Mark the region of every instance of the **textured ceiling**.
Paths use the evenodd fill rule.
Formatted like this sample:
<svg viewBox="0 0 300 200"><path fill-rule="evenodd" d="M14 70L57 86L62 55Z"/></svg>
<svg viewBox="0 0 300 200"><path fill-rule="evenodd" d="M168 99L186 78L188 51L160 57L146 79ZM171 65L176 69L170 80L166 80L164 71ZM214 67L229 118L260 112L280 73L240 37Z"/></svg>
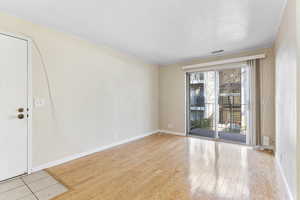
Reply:
<svg viewBox="0 0 300 200"><path fill-rule="evenodd" d="M28 0L24 1L12 0L2 0L0 6L1 11L29 20L36 23L54 28L58 30L73 34L98 44L104 44L128 54L135 56L149 63L162 64L174 63L195 58L210 56L210 52L219 49L224 49L225 53L229 53L271 46L275 38L280 21L280 15L285 4L285 0L168 0L87 0L83 1L59 0Z"/></svg>

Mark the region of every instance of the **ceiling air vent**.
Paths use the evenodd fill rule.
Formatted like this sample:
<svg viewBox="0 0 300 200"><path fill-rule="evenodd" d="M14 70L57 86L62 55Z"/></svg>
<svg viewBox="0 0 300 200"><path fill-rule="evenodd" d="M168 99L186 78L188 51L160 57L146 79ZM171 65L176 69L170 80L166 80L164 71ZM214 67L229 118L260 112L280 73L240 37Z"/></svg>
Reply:
<svg viewBox="0 0 300 200"><path fill-rule="evenodd" d="M213 51L210 53L215 54L219 54L224 52L224 50L215 50L217 51Z"/></svg>

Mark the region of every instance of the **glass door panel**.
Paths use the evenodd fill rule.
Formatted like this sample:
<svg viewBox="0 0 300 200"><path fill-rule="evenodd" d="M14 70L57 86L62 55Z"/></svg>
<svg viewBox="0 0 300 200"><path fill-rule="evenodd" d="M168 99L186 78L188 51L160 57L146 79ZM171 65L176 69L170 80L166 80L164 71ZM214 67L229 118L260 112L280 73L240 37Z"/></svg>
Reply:
<svg viewBox="0 0 300 200"><path fill-rule="evenodd" d="M217 91L218 99L217 110L218 114L216 131L219 139L227 140L242 143L246 143L247 141L248 110L248 87L249 89L247 71L243 68L238 68L236 69L229 69L225 70L217 71L218 82Z"/></svg>
<svg viewBox="0 0 300 200"><path fill-rule="evenodd" d="M190 114L189 117L190 129L189 133L193 135L201 136L205 137L214 138L216 137L215 127L216 123L215 118L215 102L216 98L215 93L215 72L211 71L212 72L197 72L189 74L189 110Z"/></svg>

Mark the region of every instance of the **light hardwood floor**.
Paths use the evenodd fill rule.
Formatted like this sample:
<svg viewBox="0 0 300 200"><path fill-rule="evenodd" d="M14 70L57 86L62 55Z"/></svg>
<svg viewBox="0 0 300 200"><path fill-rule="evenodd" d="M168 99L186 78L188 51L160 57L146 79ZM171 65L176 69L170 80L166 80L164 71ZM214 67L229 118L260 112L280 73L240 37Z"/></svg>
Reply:
<svg viewBox="0 0 300 200"><path fill-rule="evenodd" d="M126 144L79 159L62 165L51 168L48 171L71 190L59 196L54 200L195 200L218 199L257 199L268 200L277 199L288 200L273 156L267 153L255 151L245 146L203 140L195 138L175 136L164 134L156 134L140 140Z"/></svg>

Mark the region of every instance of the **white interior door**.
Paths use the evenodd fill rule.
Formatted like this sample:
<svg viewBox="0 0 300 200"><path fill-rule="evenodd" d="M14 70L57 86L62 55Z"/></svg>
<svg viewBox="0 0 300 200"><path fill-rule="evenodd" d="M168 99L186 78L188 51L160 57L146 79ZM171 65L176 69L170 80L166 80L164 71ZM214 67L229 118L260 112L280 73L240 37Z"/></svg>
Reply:
<svg viewBox="0 0 300 200"><path fill-rule="evenodd" d="M20 39L0 34L0 180L4 180L27 172L27 138L27 83L28 51L27 47L28 45L27 41Z"/></svg>

